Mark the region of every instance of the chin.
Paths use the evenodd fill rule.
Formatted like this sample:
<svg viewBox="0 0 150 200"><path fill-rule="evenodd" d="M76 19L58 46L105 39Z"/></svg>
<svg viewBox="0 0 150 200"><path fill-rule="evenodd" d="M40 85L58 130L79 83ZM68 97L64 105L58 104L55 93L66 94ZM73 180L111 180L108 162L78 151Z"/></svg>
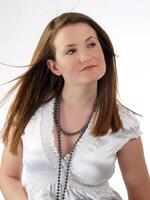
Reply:
<svg viewBox="0 0 150 200"><path fill-rule="evenodd" d="M89 80L82 80L82 82L79 82L81 83L77 85L83 86L84 85L97 84L98 79L91 79Z"/></svg>

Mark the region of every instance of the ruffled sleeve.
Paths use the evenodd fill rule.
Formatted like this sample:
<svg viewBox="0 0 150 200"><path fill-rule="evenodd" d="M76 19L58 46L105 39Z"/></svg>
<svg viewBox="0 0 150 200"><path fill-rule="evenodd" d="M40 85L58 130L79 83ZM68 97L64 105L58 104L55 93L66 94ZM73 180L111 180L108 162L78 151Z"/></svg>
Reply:
<svg viewBox="0 0 150 200"><path fill-rule="evenodd" d="M121 106L119 106L119 112L120 118L122 122L123 126L124 129L119 131L115 133L110 136L111 144L111 155L117 153L129 140L134 139L135 139L141 136L142 132L140 129L140 123L138 119L137 120L137 115L133 113L125 108Z"/></svg>

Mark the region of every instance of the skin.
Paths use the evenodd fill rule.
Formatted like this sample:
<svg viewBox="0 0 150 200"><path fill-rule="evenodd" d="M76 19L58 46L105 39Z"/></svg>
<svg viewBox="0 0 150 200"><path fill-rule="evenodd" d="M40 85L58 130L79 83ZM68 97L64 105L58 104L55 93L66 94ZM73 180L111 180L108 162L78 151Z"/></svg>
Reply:
<svg viewBox="0 0 150 200"><path fill-rule="evenodd" d="M22 140L20 140L17 150L18 154L16 155L11 154L9 151L9 143L8 146L4 146L1 163L0 170L0 188L3 194L5 200L12 200L12 196L15 200L28 200L26 192L22 184L21 178L22 180L23 162L23 147ZM12 134L11 130L9 136L9 141L11 141L11 132Z"/></svg>
<svg viewBox="0 0 150 200"><path fill-rule="evenodd" d="M97 37L95 30L86 24L82 23L79 23L74 25L70 25L62 28L57 34L55 38L54 43L56 50L56 61L50 60L47 61L48 66L53 73L57 75L62 75L65 81L65 84L62 93L63 98L67 104L71 107L73 107L78 110L88 106L93 102L96 96L97 80L101 78L105 74L106 66L102 49ZM96 65L96 67L89 70L81 70L86 66L90 65ZM72 47L71 44L75 44ZM69 45L69 47L65 47Z"/></svg>
<svg viewBox="0 0 150 200"><path fill-rule="evenodd" d="M97 39L95 31L89 26L82 23L74 25L70 25L61 29L56 36L54 43L56 50L56 61L48 60L47 64L51 71L58 76L61 75L64 77L65 83L62 94L64 103L64 111L66 107L69 110L74 111L75 118L85 110L90 109L91 106L96 97L97 81L99 79L105 74L106 68L104 57L101 47ZM128 195L128 200L150 200L150 185L148 171L145 162L141 138L136 139L132 139L117 153L120 168L122 173L123 178L127 189ZM23 147L21 139L18 148L18 155L14 156L8 151L8 147L4 147L0 171L0 186L4 195L6 200L11 200L13 195L14 200L26 200L27 198L26 193L22 185L21 180L22 173L23 167L23 156L22 158ZM82 71L83 67L93 64L97 66L88 70ZM68 48L64 48L65 46L71 44L76 44ZM93 37L87 41L85 40L90 37ZM11 132L9 140L11 142ZM96 46L95 46L91 43L96 43ZM7 192L5 187L7 184Z"/></svg>
<svg viewBox="0 0 150 200"><path fill-rule="evenodd" d="M150 198L150 181L147 167L145 161L143 149L142 141L140 137L137 139L133 139L128 142L118 153L118 160L122 175L127 189L128 195L129 200L149 200Z"/></svg>

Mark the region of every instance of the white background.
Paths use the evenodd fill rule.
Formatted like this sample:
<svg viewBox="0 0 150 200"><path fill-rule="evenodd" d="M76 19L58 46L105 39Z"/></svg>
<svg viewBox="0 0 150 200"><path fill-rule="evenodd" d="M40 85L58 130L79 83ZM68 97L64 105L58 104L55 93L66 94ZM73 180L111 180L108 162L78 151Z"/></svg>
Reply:
<svg viewBox="0 0 150 200"><path fill-rule="evenodd" d="M73 11L81 12L90 16L96 20L106 31L110 37L114 46L117 56L117 65L119 80L119 91L122 103L145 117L139 118L141 125L141 129L143 133L142 138L145 153L145 157L149 171L150 171L150 154L149 141L150 137L149 122L149 117L150 109L149 104L150 100L149 91L150 80L149 73L150 63L149 59L150 47L150 28L149 24L150 14L150 1L146 0L81 0ZM71 9L78 1L76 0L69 1L69 0L54 1L50 0L0 0L0 62L6 63L12 65L25 65L29 64L34 50L41 34L47 23L58 14L58 6L59 8L59 14L70 11ZM110 181L111 186L120 193L124 200L128 199L127 198L125 187L117 163L116 166L116 170L114 175ZM14 78L25 70L21 68L11 68L0 64L0 84L7 80ZM3 126L6 115L6 112L9 106L9 101L0 111L0 128ZM0 87L0 99L3 96L11 85ZM0 157L2 152L2 145L0 142ZM0 196L0 200L4 200L2 196Z"/></svg>

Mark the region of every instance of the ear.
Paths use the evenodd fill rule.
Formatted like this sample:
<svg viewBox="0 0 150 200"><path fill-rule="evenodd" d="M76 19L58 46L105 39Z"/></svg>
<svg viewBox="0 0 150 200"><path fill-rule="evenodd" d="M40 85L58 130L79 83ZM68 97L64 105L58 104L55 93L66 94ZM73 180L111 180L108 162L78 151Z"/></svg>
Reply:
<svg viewBox="0 0 150 200"><path fill-rule="evenodd" d="M53 60L49 59L47 61L47 65L48 67L55 75L60 76L61 74L61 73L56 64Z"/></svg>

